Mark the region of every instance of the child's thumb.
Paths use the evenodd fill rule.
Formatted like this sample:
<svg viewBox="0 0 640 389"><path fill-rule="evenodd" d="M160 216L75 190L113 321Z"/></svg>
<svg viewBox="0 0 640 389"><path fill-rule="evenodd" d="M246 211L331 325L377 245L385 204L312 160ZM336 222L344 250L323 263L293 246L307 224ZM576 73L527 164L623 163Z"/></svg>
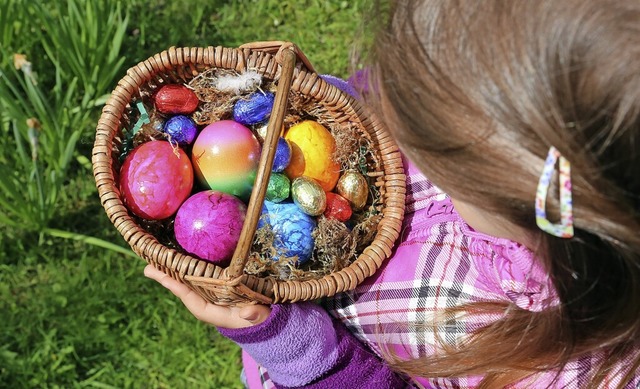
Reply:
<svg viewBox="0 0 640 389"><path fill-rule="evenodd" d="M239 317L249 322L254 325L260 324L266 320L269 315L271 310L268 306L262 305L250 305L248 306L242 307L238 313Z"/></svg>

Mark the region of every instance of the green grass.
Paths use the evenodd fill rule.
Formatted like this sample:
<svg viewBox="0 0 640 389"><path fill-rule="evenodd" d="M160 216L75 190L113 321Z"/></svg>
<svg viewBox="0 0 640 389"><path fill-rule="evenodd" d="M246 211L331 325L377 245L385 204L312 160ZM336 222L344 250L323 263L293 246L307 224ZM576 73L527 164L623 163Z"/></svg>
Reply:
<svg viewBox="0 0 640 389"><path fill-rule="evenodd" d="M256 40L288 40L299 44L319 72L345 76L349 74L349 52L359 32L359 22L370 0L343 1L329 0L223 0L202 2L194 0L101 0L94 2L87 0L4 0L0 6L0 63L4 88L0 96L0 181L0 229L0 388L239 388L240 349L213 329L197 321L164 288L142 276L144 262L134 256L109 221L98 199L90 166L93 133L105 93L113 89L126 68L170 46L237 45ZM39 138L38 159L32 160L34 132L26 127L25 118L46 115ZM21 71L12 68L12 53L24 53L32 63L37 83ZM40 187L32 178L40 177Z"/></svg>
<svg viewBox="0 0 640 389"><path fill-rule="evenodd" d="M173 298L155 283L141 276L142 263L120 255L91 250L56 247L51 249L61 257L19 266L2 265L0 280L0 310L5 313L0 325L0 387L117 387L237 387L239 351L233 344L220 338L215 330L198 322ZM52 247L61 242L51 241Z"/></svg>

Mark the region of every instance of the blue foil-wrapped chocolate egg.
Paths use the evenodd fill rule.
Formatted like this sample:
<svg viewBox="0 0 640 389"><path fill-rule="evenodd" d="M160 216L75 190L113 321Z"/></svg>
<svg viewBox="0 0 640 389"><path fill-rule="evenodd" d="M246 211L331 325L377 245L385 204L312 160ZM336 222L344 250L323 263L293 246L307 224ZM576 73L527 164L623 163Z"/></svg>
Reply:
<svg viewBox="0 0 640 389"><path fill-rule="evenodd" d="M266 223L270 225L274 235L273 247L277 250L273 258L275 260L279 260L281 256L288 257L297 257L297 265L301 264L307 261L311 257L314 247L314 241L312 233L316 226L316 222L314 218L302 212L299 207L292 203L275 203L265 200L263 208L262 215L258 224L259 229Z"/></svg>
<svg viewBox="0 0 640 389"><path fill-rule="evenodd" d="M191 144L194 140L197 134L197 127L194 121L190 117L183 115L176 115L167 120L164 124L162 131L169 135L171 143L177 143L182 146Z"/></svg>
<svg viewBox="0 0 640 389"><path fill-rule="evenodd" d="M233 117L235 121L245 125L253 125L266 121L270 115L273 107L275 97L274 93L258 91L250 95L245 99L241 99L236 102L233 109Z"/></svg>
<svg viewBox="0 0 640 389"><path fill-rule="evenodd" d="M288 141L281 137L279 137L273 163L272 170L274 172L283 172L289 164L291 160L292 149Z"/></svg>

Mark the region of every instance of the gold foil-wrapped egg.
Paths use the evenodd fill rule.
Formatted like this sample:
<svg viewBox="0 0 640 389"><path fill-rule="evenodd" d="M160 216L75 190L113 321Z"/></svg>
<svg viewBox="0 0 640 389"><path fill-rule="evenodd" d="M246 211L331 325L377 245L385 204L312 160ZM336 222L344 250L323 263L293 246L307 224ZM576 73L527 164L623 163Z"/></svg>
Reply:
<svg viewBox="0 0 640 389"><path fill-rule="evenodd" d="M254 131L254 133L261 143L264 142L265 136L266 138L267 132L268 122L264 122L253 126L251 127ZM284 123L281 128L281 130L279 136L283 136L285 131Z"/></svg>
<svg viewBox="0 0 640 389"><path fill-rule="evenodd" d="M311 216L318 216L323 213L326 207L326 194L320 185L314 180L303 175L302 177L295 178L291 185L291 195L295 204L305 213Z"/></svg>
<svg viewBox="0 0 640 389"><path fill-rule="evenodd" d="M367 179L360 173L354 170L348 170L338 180L336 187L336 191L342 196L347 199L354 210L359 210L363 208L367 202L369 190Z"/></svg>

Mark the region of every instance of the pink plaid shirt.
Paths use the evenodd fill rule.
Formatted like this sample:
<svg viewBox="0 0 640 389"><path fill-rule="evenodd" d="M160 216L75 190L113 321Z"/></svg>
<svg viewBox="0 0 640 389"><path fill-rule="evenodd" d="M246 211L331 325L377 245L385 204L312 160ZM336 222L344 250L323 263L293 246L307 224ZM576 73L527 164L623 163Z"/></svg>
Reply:
<svg viewBox="0 0 640 389"><path fill-rule="evenodd" d="M527 248L515 242L478 233L468 226L456 212L447 196L407 163L407 211L402 235L392 256L375 275L351 292L339 294L325 301L324 305L330 314L340 319L355 336L381 357L384 349L391 350L401 356L416 358L432 354L438 337L452 346L491 318L453 318L438 326L436 334L426 326L442 309L479 301L503 301L512 302L521 308L536 311L559 303L555 291L546 274ZM546 388L582 388L589 382L602 355L594 355L569 363L562 372L545 372L523 381L518 387ZM427 378L415 377L414 382L427 388L474 388L482 377L450 378ZM603 387L616 387L627 367L621 365L609 374ZM260 369L263 388L273 387L266 371ZM640 374L625 388L640 388Z"/></svg>

